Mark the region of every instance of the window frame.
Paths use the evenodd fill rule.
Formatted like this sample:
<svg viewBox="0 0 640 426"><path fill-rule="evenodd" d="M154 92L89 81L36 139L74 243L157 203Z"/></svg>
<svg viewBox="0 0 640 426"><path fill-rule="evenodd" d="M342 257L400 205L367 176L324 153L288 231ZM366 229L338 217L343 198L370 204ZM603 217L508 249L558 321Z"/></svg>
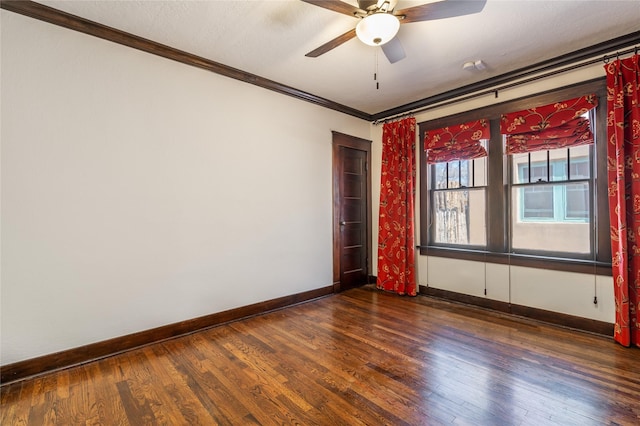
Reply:
<svg viewBox="0 0 640 426"><path fill-rule="evenodd" d="M486 222L486 197L488 182L486 174L483 178L483 184L476 184L476 161L483 160L486 162L487 157L465 160L455 160L443 163L434 163L426 166L430 172L430 182L433 182L433 188L428 189L429 202L433 205L433 201L437 193L444 192L452 193L455 192L461 192L482 191L485 205L485 224ZM447 173L446 187L442 188L438 188L436 178L438 165L445 165ZM457 163L458 177L458 186L450 186L451 180L449 177L449 168L452 163ZM486 246L480 245L451 243L447 244L442 243L438 243L439 246L444 245L448 247L458 247L464 249L482 249ZM430 236L430 242L436 239L437 230L435 226L435 219L433 215L435 207L429 212L431 219L429 228ZM467 173L468 185L463 185L461 177L462 176L463 162L468 162L469 167ZM485 236L485 245L486 243L486 234Z"/></svg>
<svg viewBox="0 0 640 426"><path fill-rule="evenodd" d="M600 78L566 87L507 101L441 118L418 123L419 133L420 213L420 254L425 255L556 270L611 275L611 251L609 229L609 215L607 197L606 110L606 79ZM510 163L505 161L504 146L500 129L500 114L530 108L585 95L595 93L600 103L592 115L592 124L596 141L591 152L593 156L591 211L594 254L588 259L581 257L567 257L566 253L543 252L513 253L510 248L511 221L508 217L510 200L507 191L512 190L508 178ZM431 218L428 167L423 144L424 132L483 118L489 119L491 128L491 138L488 143L486 201L485 217L487 232L486 247L480 247L439 244L432 244L429 225Z"/></svg>

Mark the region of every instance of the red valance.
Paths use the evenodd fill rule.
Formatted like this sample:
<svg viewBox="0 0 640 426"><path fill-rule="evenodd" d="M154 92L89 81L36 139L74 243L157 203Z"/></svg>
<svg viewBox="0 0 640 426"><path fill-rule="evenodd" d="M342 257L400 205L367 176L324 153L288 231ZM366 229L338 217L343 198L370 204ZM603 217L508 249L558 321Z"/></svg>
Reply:
<svg viewBox="0 0 640 426"><path fill-rule="evenodd" d="M427 152L427 163L446 162L457 160L466 160L488 156L485 148L480 144L481 140L490 138L490 132L489 123L487 119L482 119L453 126L446 127L425 132L425 149Z"/></svg>
<svg viewBox="0 0 640 426"><path fill-rule="evenodd" d="M501 132L506 135L506 154L512 154L568 147L593 143L593 137L588 120L583 115L597 106L597 97L593 94L565 101L502 115L501 122Z"/></svg>

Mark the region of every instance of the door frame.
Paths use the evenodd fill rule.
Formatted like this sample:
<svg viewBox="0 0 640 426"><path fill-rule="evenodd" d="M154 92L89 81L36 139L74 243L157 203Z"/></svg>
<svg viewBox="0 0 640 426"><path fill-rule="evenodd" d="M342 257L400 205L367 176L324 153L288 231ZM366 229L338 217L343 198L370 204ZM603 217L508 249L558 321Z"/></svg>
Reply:
<svg viewBox="0 0 640 426"><path fill-rule="evenodd" d="M369 283L371 275L372 235L372 211L371 188L371 161L372 141L352 136L342 133L336 131L332 131L332 188L333 210L333 289L334 293L341 291L341 286L340 273L341 267L340 248L341 244L340 219L340 202L339 198L340 190L340 182L339 157L341 147L345 147L362 151L366 153L366 226L367 283Z"/></svg>

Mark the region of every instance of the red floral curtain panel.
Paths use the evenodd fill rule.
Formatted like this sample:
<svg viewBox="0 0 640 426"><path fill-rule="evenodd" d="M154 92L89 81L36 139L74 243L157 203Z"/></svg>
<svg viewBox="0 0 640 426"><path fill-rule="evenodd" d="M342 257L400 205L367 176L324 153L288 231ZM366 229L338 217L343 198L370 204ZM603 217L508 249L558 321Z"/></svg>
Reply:
<svg viewBox="0 0 640 426"><path fill-rule="evenodd" d="M415 118L409 118L398 121L383 124L381 185L379 219L378 254L377 288L388 291L393 291L399 294L415 296L417 292L415 266L414 221L415 173L415 134L416 122Z"/></svg>
<svg viewBox="0 0 640 426"><path fill-rule="evenodd" d="M614 334L614 340L625 346L640 345L640 128L639 55L630 58L616 61L605 65L607 84L607 126L608 186L610 214L614 295L616 307Z"/></svg>
<svg viewBox="0 0 640 426"><path fill-rule="evenodd" d="M587 95L578 98L517 112L501 115L501 133L507 135L506 144L506 154L513 154L575 146L587 144L593 144L594 139L590 128L589 120L582 116L597 106L597 97L593 95Z"/></svg>
<svg viewBox="0 0 640 426"><path fill-rule="evenodd" d="M424 148L427 152L427 163L436 163L479 158L488 156L486 150L480 143L481 140L490 138L490 130L488 121L484 119L425 132Z"/></svg>

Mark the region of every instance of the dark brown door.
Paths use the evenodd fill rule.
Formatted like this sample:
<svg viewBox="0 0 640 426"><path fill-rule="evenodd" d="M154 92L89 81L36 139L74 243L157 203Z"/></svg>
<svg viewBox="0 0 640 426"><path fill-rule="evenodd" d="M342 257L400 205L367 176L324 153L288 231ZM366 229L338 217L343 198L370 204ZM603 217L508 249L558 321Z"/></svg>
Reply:
<svg viewBox="0 0 640 426"><path fill-rule="evenodd" d="M334 289L338 291L366 284L369 276L370 240L370 173L368 168L371 142L365 140L334 132L334 241Z"/></svg>

